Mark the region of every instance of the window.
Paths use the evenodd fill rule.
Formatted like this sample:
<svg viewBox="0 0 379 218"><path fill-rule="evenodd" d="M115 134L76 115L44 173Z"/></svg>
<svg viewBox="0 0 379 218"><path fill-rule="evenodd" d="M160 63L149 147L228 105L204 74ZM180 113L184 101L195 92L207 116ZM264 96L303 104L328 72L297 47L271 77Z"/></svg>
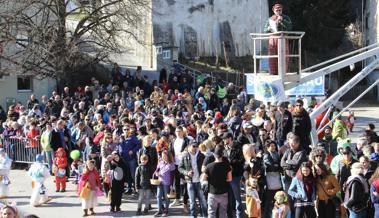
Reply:
<svg viewBox="0 0 379 218"><path fill-rule="evenodd" d="M20 92L28 92L32 91L32 77L28 76L18 76L17 79L17 90Z"/></svg>
<svg viewBox="0 0 379 218"><path fill-rule="evenodd" d="M170 59L171 57L171 51L169 50L164 50L162 53L163 59Z"/></svg>
<svg viewBox="0 0 379 218"><path fill-rule="evenodd" d="M156 49L156 53L158 54L162 54L162 46L157 46Z"/></svg>
<svg viewBox="0 0 379 218"><path fill-rule="evenodd" d="M29 37L27 33L18 33L16 37L16 42L17 46L22 48L28 46L31 41L31 37Z"/></svg>

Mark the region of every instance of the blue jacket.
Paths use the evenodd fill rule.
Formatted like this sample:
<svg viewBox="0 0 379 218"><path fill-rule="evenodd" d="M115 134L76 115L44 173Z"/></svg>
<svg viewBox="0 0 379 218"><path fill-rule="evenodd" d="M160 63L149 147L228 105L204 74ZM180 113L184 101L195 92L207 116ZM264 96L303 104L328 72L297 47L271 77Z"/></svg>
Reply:
<svg viewBox="0 0 379 218"><path fill-rule="evenodd" d="M137 155L136 157L137 152L140 148L141 144L140 140L134 135L130 136L120 145L119 151L124 160L127 161L136 160ZM131 151L134 153L131 155L129 155L129 151Z"/></svg>
<svg viewBox="0 0 379 218"><path fill-rule="evenodd" d="M370 192L371 202L373 203L375 210L375 216L373 217L379 217L379 196L377 196L373 194L375 191L378 192L373 185L370 185Z"/></svg>
<svg viewBox="0 0 379 218"><path fill-rule="evenodd" d="M300 200L304 202L309 202L309 200L313 202L314 201L316 200L316 187L314 184L313 188L312 199L307 199L307 196L305 192L304 183L301 181L295 176L296 177L293 177L291 184L288 190L288 194L294 199L296 200Z"/></svg>

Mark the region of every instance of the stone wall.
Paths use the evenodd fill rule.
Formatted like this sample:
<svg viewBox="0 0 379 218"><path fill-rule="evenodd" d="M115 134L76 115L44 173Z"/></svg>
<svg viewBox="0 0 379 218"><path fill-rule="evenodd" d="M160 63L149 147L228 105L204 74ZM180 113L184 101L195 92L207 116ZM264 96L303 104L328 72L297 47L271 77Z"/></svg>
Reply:
<svg viewBox="0 0 379 218"><path fill-rule="evenodd" d="M262 31L264 23L268 16L268 4L266 0L163 0L152 0L153 15L152 16L153 24L154 44L171 45L178 46L181 53L188 57L223 55L223 48L222 43L225 42L227 48L231 55L240 56L248 55L252 53L252 41L248 33Z"/></svg>

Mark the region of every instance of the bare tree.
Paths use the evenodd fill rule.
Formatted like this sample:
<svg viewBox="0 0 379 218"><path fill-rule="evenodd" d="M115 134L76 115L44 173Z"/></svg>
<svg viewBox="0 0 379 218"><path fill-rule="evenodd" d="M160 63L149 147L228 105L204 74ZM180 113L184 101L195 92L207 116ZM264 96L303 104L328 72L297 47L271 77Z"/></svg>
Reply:
<svg viewBox="0 0 379 218"><path fill-rule="evenodd" d="M126 49L123 43L129 39L143 44L144 39L139 36L137 30L147 22L151 1L147 0L0 0L0 17L1 69L2 73L7 73L14 71L43 77L47 76L57 78L63 83L67 83L67 75L77 72L82 68L92 64L107 60L110 53L121 53Z"/></svg>

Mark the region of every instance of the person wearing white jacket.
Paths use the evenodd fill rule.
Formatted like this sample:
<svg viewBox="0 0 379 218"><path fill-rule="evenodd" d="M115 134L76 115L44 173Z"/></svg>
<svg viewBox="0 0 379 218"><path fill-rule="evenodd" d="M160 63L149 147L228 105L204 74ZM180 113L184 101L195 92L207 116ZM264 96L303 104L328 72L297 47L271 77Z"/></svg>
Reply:
<svg viewBox="0 0 379 218"><path fill-rule="evenodd" d="M5 152L6 151L2 148L0 148L0 198L5 198L8 196L10 180L9 177L10 168L11 170L12 161Z"/></svg>
<svg viewBox="0 0 379 218"><path fill-rule="evenodd" d="M44 182L50 175L48 168L43 164L43 159L45 158L41 155L39 154L37 155L36 156L36 162L32 164L30 168L27 173L32 179L32 194L30 200L30 205L35 206L35 207L40 206L45 203L46 203L52 199L47 196L47 190L44 184Z"/></svg>

